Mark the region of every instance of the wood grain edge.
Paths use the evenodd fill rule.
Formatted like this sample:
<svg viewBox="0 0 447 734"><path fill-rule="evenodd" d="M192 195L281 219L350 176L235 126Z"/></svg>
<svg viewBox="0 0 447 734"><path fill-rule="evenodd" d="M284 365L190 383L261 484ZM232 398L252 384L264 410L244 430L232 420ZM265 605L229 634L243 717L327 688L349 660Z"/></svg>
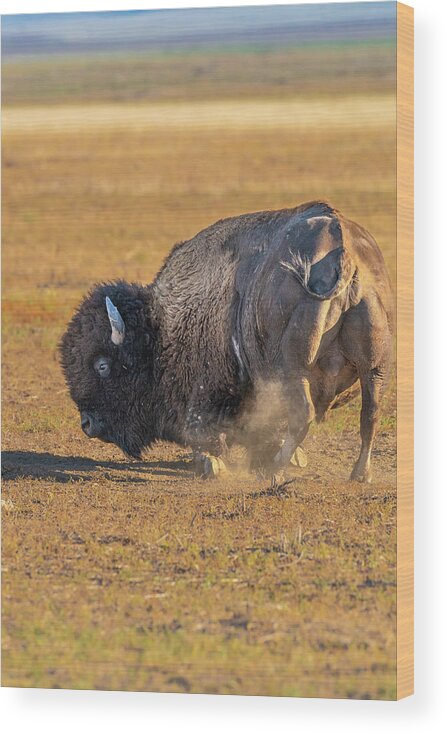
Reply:
<svg viewBox="0 0 447 734"><path fill-rule="evenodd" d="M414 460L414 411L413 407L414 353L413 339L414 335L413 317L414 301L413 279L414 275L413 256L414 241L413 226L414 195L413 190L414 173L413 136L414 105L413 100L414 76L414 9L397 2L397 315L397 536L397 700L414 693L414 504L413 496L414 478L413 464Z"/></svg>

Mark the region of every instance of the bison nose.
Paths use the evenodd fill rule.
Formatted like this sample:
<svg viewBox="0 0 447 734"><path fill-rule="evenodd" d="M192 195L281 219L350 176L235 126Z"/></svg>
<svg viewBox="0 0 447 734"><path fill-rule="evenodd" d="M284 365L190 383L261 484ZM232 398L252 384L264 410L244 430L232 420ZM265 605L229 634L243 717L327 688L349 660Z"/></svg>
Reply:
<svg viewBox="0 0 447 734"><path fill-rule="evenodd" d="M81 412L81 427L83 431L89 438L93 438L96 434L94 428L94 421L92 417L86 412Z"/></svg>

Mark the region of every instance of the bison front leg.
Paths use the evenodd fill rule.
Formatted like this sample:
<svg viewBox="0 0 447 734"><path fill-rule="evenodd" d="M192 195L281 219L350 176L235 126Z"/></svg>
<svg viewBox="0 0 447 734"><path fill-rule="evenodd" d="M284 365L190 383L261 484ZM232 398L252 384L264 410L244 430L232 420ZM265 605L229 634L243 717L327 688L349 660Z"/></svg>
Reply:
<svg viewBox="0 0 447 734"><path fill-rule="evenodd" d="M355 464L351 474L351 480L368 483L371 482L371 454L379 417L379 411L380 401L385 385L386 369L376 368L360 376L362 395L362 404L360 422L361 448L359 457Z"/></svg>
<svg viewBox="0 0 447 734"><path fill-rule="evenodd" d="M275 457L274 462L275 469L281 469L286 467L297 456L296 452L307 435L310 426L315 416L315 411L310 392L309 379L305 376L300 376L290 384L286 386L286 393L288 404L287 410L288 416L288 434L283 444Z"/></svg>

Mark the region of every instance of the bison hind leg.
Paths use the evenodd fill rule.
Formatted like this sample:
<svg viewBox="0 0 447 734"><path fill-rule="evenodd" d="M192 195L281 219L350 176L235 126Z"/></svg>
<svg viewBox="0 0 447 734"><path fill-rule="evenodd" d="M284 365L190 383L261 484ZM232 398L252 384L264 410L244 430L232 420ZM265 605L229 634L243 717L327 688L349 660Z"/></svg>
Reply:
<svg viewBox="0 0 447 734"><path fill-rule="evenodd" d="M350 479L360 482L371 483L371 456L374 439L378 423L380 402L382 396L386 385L389 368L388 363L384 366L374 368L363 374L360 377L362 396L362 404L360 422L361 446L359 457L356 462L352 471Z"/></svg>

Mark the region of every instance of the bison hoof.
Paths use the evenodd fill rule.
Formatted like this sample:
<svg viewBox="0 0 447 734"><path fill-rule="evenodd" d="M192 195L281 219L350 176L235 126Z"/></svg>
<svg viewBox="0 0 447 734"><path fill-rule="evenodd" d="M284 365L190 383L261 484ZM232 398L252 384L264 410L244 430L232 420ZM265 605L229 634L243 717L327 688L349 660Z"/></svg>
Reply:
<svg viewBox="0 0 447 734"><path fill-rule="evenodd" d="M227 472L227 468L224 462L221 458L204 454L198 454L194 460L194 469L196 474L205 479L213 479Z"/></svg>
<svg viewBox="0 0 447 734"><path fill-rule="evenodd" d="M271 482L270 489L274 489L278 487L285 482L288 481L288 477L284 470L280 470L275 472L275 473L271 475Z"/></svg>
<svg viewBox="0 0 447 734"><path fill-rule="evenodd" d="M225 464L221 458L212 456L206 456L204 460L203 469L203 477L206 479L212 479L227 472Z"/></svg>
<svg viewBox="0 0 447 734"><path fill-rule="evenodd" d="M299 446L295 451L290 460L291 464L298 467L303 468L307 467L308 463L308 459L306 454L303 449Z"/></svg>
<svg viewBox="0 0 447 734"><path fill-rule="evenodd" d="M351 474L350 479L352 481L356 481L360 483L371 483L372 479L371 473L370 471L366 471L362 472L358 471L354 468L354 469Z"/></svg>

